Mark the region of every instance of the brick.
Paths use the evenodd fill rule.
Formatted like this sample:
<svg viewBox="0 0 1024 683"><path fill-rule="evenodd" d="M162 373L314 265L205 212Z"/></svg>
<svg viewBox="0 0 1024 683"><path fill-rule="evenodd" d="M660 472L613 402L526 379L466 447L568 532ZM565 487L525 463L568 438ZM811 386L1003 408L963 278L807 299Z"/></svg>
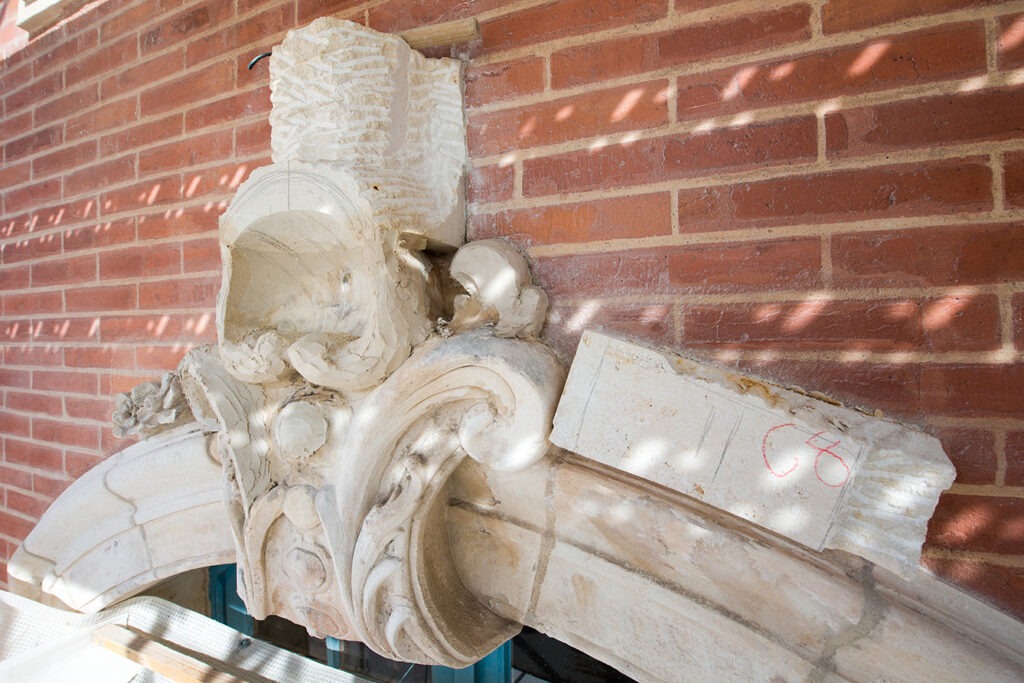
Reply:
<svg viewBox="0 0 1024 683"><path fill-rule="evenodd" d="M830 0L824 4L822 15L823 28L826 33L834 33L862 29L933 14L997 4L997 0Z"/></svg>
<svg viewBox="0 0 1024 683"><path fill-rule="evenodd" d="M99 432L97 426L86 426L59 421L34 418L32 422L33 438L40 441L67 446L82 448L99 448Z"/></svg>
<svg viewBox="0 0 1024 683"><path fill-rule="evenodd" d="M716 171L762 168L816 157L816 125L812 117L804 117L783 121L643 140L627 145L614 145L523 161L523 192L527 197L611 188L690 177L700 177Z"/></svg>
<svg viewBox="0 0 1024 683"><path fill-rule="evenodd" d="M484 239L492 237L514 237L518 243L528 244L570 243L607 239L637 238L671 234L671 196L667 193L651 194L526 209L510 210L472 217L471 233L474 239Z"/></svg>
<svg viewBox="0 0 1024 683"><path fill-rule="evenodd" d="M32 286L37 287L77 283L95 280L96 274L96 255L89 255L75 258L62 258L58 261L51 261L33 264L31 270Z"/></svg>
<svg viewBox="0 0 1024 683"><path fill-rule="evenodd" d="M53 203L61 198L61 182L59 178L51 178L46 180L6 192L3 198L6 212L10 214L31 210L39 206Z"/></svg>
<svg viewBox="0 0 1024 683"><path fill-rule="evenodd" d="M91 191L99 191L109 186L119 184L135 177L135 160L132 155L120 158L109 160L70 174L64 178L64 188L65 196L72 196Z"/></svg>
<svg viewBox="0 0 1024 683"><path fill-rule="evenodd" d="M232 150L232 131L226 130L193 137L139 152L139 175L146 174L161 173L167 170L210 163L230 157Z"/></svg>
<svg viewBox="0 0 1024 683"><path fill-rule="evenodd" d="M623 336L662 346L675 346L673 306L666 304L613 304L602 302L584 309L555 306L549 313L544 332L544 341L549 344L564 358L571 358L574 354L582 333L586 329L602 329Z"/></svg>
<svg viewBox="0 0 1024 683"><path fill-rule="evenodd" d="M6 367L0 367L0 386L26 389L31 387L32 375L31 371Z"/></svg>
<svg viewBox="0 0 1024 683"><path fill-rule="evenodd" d="M64 38L56 45L32 58L32 64L35 76L45 73L51 69L62 68L75 59L78 55L87 53L98 45L98 32L94 30L88 30L79 33L70 38Z"/></svg>
<svg viewBox="0 0 1024 683"><path fill-rule="evenodd" d="M669 259L669 282L684 292L717 292L758 291L766 289L796 289L817 287L820 283L820 245L817 239L796 239L771 241L693 246L674 250Z"/></svg>
<svg viewBox="0 0 1024 683"><path fill-rule="evenodd" d="M357 6L362 4L362 0L298 0L296 7L298 24L302 26L321 16L338 15ZM421 3L417 3L409 6L413 11ZM362 14L361 10L358 14L361 23ZM350 16L339 16L339 18L353 18Z"/></svg>
<svg viewBox="0 0 1024 683"><path fill-rule="evenodd" d="M220 287L220 276L215 276L183 278L158 282L144 283L139 284L139 297L140 307L144 309L177 308L211 308L215 305L216 296Z"/></svg>
<svg viewBox="0 0 1024 683"><path fill-rule="evenodd" d="M32 339L33 327L31 320L23 319L19 319L5 318L0 324L0 334L5 342L29 343Z"/></svg>
<svg viewBox="0 0 1024 683"><path fill-rule="evenodd" d="M219 240L215 238L205 238L182 242L182 264L186 273L212 271L221 272L221 257Z"/></svg>
<svg viewBox="0 0 1024 683"><path fill-rule="evenodd" d="M164 84L153 87L140 95L140 111L143 116L155 115L177 110L185 110L214 94L233 90L234 84L234 76L232 64L226 61L220 61L191 72L187 75Z"/></svg>
<svg viewBox="0 0 1024 683"><path fill-rule="evenodd" d="M18 266L16 267L8 266L0 268L0 290L9 291L28 288L30 285L31 266Z"/></svg>
<svg viewBox="0 0 1024 683"><path fill-rule="evenodd" d="M182 195L185 199L192 200L201 197L215 197L223 199L230 199L234 192L248 176L250 168L256 168L257 164L241 163L232 163L227 165L195 171L190 171L184 174L182 186L183 190Z"/></svg>
<svg viewBox="0 0 1024 683"><path fill-rule="evenodd" d="M100 150L102 154L107 155L148 146L161 141L179 136L184 132L183 114L178 113L142 124L100 138Z"/></svg>
<svg viewBox="0 0 1024 683"><path fill-rule="evenodd" d="M105 101L111 100L125 94L133 93L148 87L153 83L163 80L168 76L182 72L185 64L184 49L177 49L140 62L126 64L124 68L114 71L101 82L100 87L101 98ZM119 102L131 101L132 105L132 118L135 119L135 96L128 100L119 100Z"/></svg>
<svg viewBox="0 0 1024 683"><path fill-rule="evenodd" d="M92 80L116 69L122 65L134 62L138 56L138 40L133 34L115 42L103 42L98 49L83 56L79 56L66 66L66 77L68 86Z"/></svg>
<svg viewBox="0 0 1024 683"><path fill-rule="evenodd" d="M162 213L138 217L138 236L140 240L156 239L175 236L206 234L217 230L218 222L218 212L212 208L204 207L190 207L173 211L169 215Z"/></svg>
<svg viewBox="0 0 1024 683"><path fill-rule="evenodd" d="M112 102L104 102L101 106L68 119L65 125L65 133L68 141L71 141L99 134L107 130L118 127L136 118L136 98L132 97Z"/></svg>
<svg viewBox="0 0 1024 683"><path fill-rule="evenodd" d="M162 275L177 274L181 272L182 253L180 244L172 243L171 244L149 245L119 249L99 254L99 271L101 280L123 279Z"/></svg>
<svg viewBox="0 0 1024 683"><path fill-rule="evenodd" d="M125 243L135 239L135 222L134 218L123 219L123 220L101 223L89 226L69 229L63 235L64 252L68 253L77 250L95 248Z"/></svg>
<svg viewBox="0 0 1024 683"><path fill-rule="evenodd" d="M640 24L665 17L667 13L666 0L610 0L596 4L590 0L561 0L504 15L480 24L483 47L490 51L494 51L616 27Z"/></svg>
<svg viewBox="0 0 1024 683"><path fill-rule="evenodd" d="M38 342L82 342L95 341L98 337L98 321L94 318L51 318L44 320L40 319L33 322L31 333L31 340Z"/></svg>
<svg viewBox="0 0 1024 683"><path fill-rule="evenodd" d="M23 540L31 531L35 525L35 521L13 514L0 508L0 534L4 535L17 540Z"/></svg>
<svg viewBox="0 0 1024 683"><path fill-rule="evenodd" d="M7 391L6 406L11 410L57 416L61 416L63 411L61 397L36 393Z"/></svg>
<svg viewBox="0 0 1024 683"><path fill-rule="evenodd" d="M506 0L478 0L453 2L449 0L422 0L412 3L402 0L390 0L370 9L369 25L379 31L392 32L468 17L504 7L508 4ZM313 18L310 12L320 7L327 13L348 10L361 3L332 0L300 0L299 22Z"/></svg>
<svg viewBox="0 0 1024 683"><path fill-rule="evenodd" d="M557 88L569 87L614 78L633 76L658 69L699 62L717 57L748 53L807 40L811 36L809 7L805 5L792 5L775 10L741 16L699 25L692 25L661 33L628 36L599 42L592 42L558 51L551 56L552 87Z"/></svg>
<svg viewBox="0 0 1024 683"><path fill-rule="evenodd" d="M13 413L6 411L0 411L0 433L11 436L31 437L31 419L29 416Z"/></svg>
<svg viewBox="0 0 1024 683"><path fill-rule="evenodd" d="M134 358L132 348L109 344L102 346L82 346L68 347L64 349L65 366L75 368L114 369L131 368Z"/></svg>
<svg viewBox="0 0 1024 683"><path fill-rule="evenodd" d="M30 259L54 255L61 253L61 238L59 233L49 233L36 237L7 243L0 247L0 251L4 263L7 264Z"/></svg>
<svg viewBox="0 0 1024 683"><path fill-rule="evenodd" d="M2 481L9 487L17 487L26 490L31 490L32 482L32 477L31 473L12 467L5 465L0 465L0 481Z"/></svg>
<svg viewBox="0 0 1024 683"><path fill-rule="evenodd" d="M66 147L34 159L32 165L33 177L38 178L62 174L69 170L93 161L97 158L97 146L95 141L89 140L70 147Z"/></svg>
<svg viewBox="0 0 1024 683"><path fill-rule="evenodd" d="M819 223L881 218L936 215L985 211L991 207L991 171L982 161L966 159L906 165L835 171L740 184L679 191L680 232L700 232L807 222Z"/></svg>
<svg viewBox="0 0 1024 683"><path fill-rule="evenodd" d="M65 473L70 477L76 479L80 477L104 460L104 458L93 453L87 453L71 451L70 450L65 452Z"/></svg>
<svg viewBox="0 0 1024 683"><path fill-rule="evenodd" d="M135 348L136 367L141 370L171 371L175 369L185 354L191 349L191 345L177 343L173 346L139 346Z"/></svg>
<svg viewBox="0 0 1024 683"><path fill-rule="evenodd" d="M294 4L281 4L231 25L225 26L211 34L197 38L188 44L186 52L186 65L190 68L201 62L218 57L234 50L240 45L273 45L281 42L285 32L295 26Z"/></svg>
<svg viewBox="0 0 1024 683"><path fill-rule="evenodd" d="M5 161L10 162L26 156L40 153L61 143L63 138L62 127L58 125L47 128L35 130L29 134L5 143L4 147Z"/></svg>
<svg viewBox="0 0 1024 683"><path fill-rule="evenodd" d="M1024 412L1024 365L927 365L921 368L921 405L924 410L936 414L969 417L998 417L1019 418Z"/></svg>
<svg viewBox="0 0 1024 683"><path fill-rule="evenodd" d="M54 95L62 91L64 84L64 74L59 71L46 76L33 79L28 85L8 95L4 99L5 111L8 116L20 110L39 104Z"/></svg>
<svg viewBox="0 0 1024 683"><path fill-rule="evenodd" d="M35 126L66 118L69 112L83 110L99 101L99 84L91 84L35 108Z"/></svg>
<svg viewBox="0 0 1024 683"><path fill-rule="evenodd" d="M467 144L474 156L494 155L511 150L553 144L597 136L651 128L667 123L667 81L652 81L608 90L587 93L540 104L481 114L470 114L467 133Z"/></svg>
<svg viewBox="0 0 1024 683"><path fill-rule="evenodd" d="M270 151L270 142L271 132L269 120L266 120L235 127L235 154L241 158L253 156L266 156Z"/></svg>
<svg viewBox="0 0 1024 683"><path fill-rule="evenodd" d="M31 161L25 161L25 162L7 165L0 167L0 187L9 188L26 183L31 179Z"/></svg>
<svg viewBox="0 0 1024 683"><path fill-rule="evenodd" d="M481 203L501 201L511 199L513 193L514 175L514 168L510 165L495 165L482 167L469 167L467 174L467 186L466 190L467 202L471 203Z"/></svg>
<svg viewBox="0 0 1024 683"><path fill-rule="evenodd" d="M142 26L163 17L165 12L175 9L181 5L181 0L144 0L146 1L129 3L118 13L111 12L107 14L106 19L100 27L101 40L108 41L129 31L134 33Z"/></svg>
<svg viewBox="0 0 1024 683"><path fill-rule="evenodd" d="M975 285L1010 283L1024 279L1024 224L1006 224L927 228L885 231L835 236L832 241L833 282L838 286L865 287L873 286L894 287Z"/></svg>
<svg viewBox="0 0 1024 683"><path fill-rule="evenodd" d="M727 292L760 291L766 288L790 289L816 286L820 281L820 247L816 239L801 240L690 246L667 249L648 249L533 259L534 278L553 295L591 296L598 302L601 297L641 293L647 296L663 294L674 295L698 292Z"/></svg>
<svg viewBox="0 0 1024 683"><path fill-rule="evenodd" d="M268 114L271 107L269 86L262 86L254 90L238 93L226 98L199 106L188 111L185 115L185 130L192 131L210 126L233 123L239 120L255 116L264 116Z"/></svg>
<svg viewBox="0 0 1024 683"><path fill-rule="evenodd" d="M826 135L828 154L846 156L898 151L913 148L991 140L1015 139L1024 135L1024 85L1000 89L911 100L832 113L826 116Z"/></svg>
<svg viewBox="0 0 1024 683"><path fill-rule="evenodd" d="M228 0L213 0L198 7L192 8L169 17L163 17L154 27L140 33L138 38L143 54L155 51L194 37L209 29L222 26L233 14L233 3Z"/></svg>
<svg viewBox="0 0 1024 683"><path fill-rule="evenodd" d="M101 318L101 339L105 342L117 343L140 342L152 342L164 339L175 340L184 336L184 317L179 315L158 314L142 316L112 316Z"/></svg>
<svg viewBox="0 0 1024 683"><path fill-rule="evenodd" d="M65 297L67 312L88 312L114 310L130 310L136 308L137 295L136 284L129 284L70 289L65 290Z"/></svg>
<svg viewBox="0 0 1024 683"><path fill-rule="evenodd" d="M747 349L764 348L795 350L875 351L880 352L907 351L937 352L969 350L991 350L999 346L999 303L995 296L973 297L965 295L939 300L874 300L870 301L822 300L752 304L694 305L684 307L683 319L684 341L688 347L710 346Z"/></svg>
<svg viewBox="0 0 1024 683"><path fill-rule="evenodd" d="M70 393L96 394L98 390L98 377L96 373L88 372L76 372L65 370L35 370L32 374L32 388L41 391L56 391Z"/></svg>
<svg viewBox="0 0 1024 683"><path fill-rule="evenodd" d="M114 214L126 211L137 212L142 208L162 205L179 202L182 198L181 178L178 174L151 179L129 186L105 192L100 195L99 204L105 215Z"/></svg>
<svg viewBox="0 0 1024 683"><path fill-rule="evenodd" d="M69 479L65 479L60 469L51 471L60 478L51 477L36 473L32 474L33 485L32 486L33 491L40 494L52 498L56 498L73 482Z"/></svg>
<svg viewBox="0 0 1024 683"><path fill-rule="evenodd" d="M17 347L9 346L4 350L4 361L6 365L58 366L62 364L63 349L50 345L41 346L35 345L22 345Z"/></svg>
<svg viewBox="0 0 1024 683"><path fill-rule="evenodd" d="M1024 554L1024 499L1009 498L994 496L975 496L951 494L947 493L941 496L935 512L929 524L927 545L941 548L1005 554Z"/></svg>
<svg viewBox="0 0 1024 683"><path fill-rule="evenodd" d="M7 503L6 507L13 512L33 517L38 519L43 513L49 505L50 501L48 498L40 498L25 494L12 489L8 489L7 494Z"/></svg>
<svg viewBox="0 0 1024 683"><path fill-rule="evenodd" d="M997 64L1000 69L1013 69L1024 65L1024 13L1001 18L999 28L999 36L997 44Z"/></svg>
<svg viewBox="0 0 1024 683"><path fill-rule="evenodd" d="M510 61L481 65L471 63L466 67L464 75L465 99L467 107L474 107L508 100L525 95L541 92L544 88L545 66L543 58L527 57Z"/></svg>
<svg viewBox="0 0 1024 683"><path fill-rule="evenodd" d="M926 554L922 559L922 563L932 572L938 576L989 603L1019 619L1024 619L1024 568L985 563L972 558L957 559L942 557L933 557Z"/></svg>
<svg viewBox="0 0 1024 683"><path fill-rule="evenodd" d="M12 92L31 82L33 75L33 66L31 62L27 62L19 66L15 64L12 60L8 59L3 73L0 73L0 87L5 93Z"/></svg>
<svg viewBox="0 0 1024 683"><path fill-rule="evenodd" d="M1020 486L1024 485L1024 431L1014 431L1006 434L1005 445L1005 458L1006 462L1005 483L1008 486Z"/></svg>
<svg viewBox="0 0 1024 683"><path fill-rule="evenodd" d="M820 392L847 405L870 413L880 409L889 417L911 420L921 420L920 393L920 366L912 364L888 364L856 361L842 362L830 359L808 361L757 359L744 359L732 364L735 368L783 386L794 386Z"/></svg>
<svg viewBox="0 0 1024 683"><path fill-rule="evenodd" d="M33 120L33 112L27 111L21 114L9 116L0 121L0 140L8 140L32 131L34 127Z"/></svg>
<svg viewBox="0 0 1024 683"><path fill-rule="evenodd" d="M95 399L66 396L64 402L67 415L72 418L90 420L100 423L106 424L110 423L114 407L113 391L110 397Z"/></svg>
<svg viewBox="0 0 1024 683"><path fill-rule="evenodd" d="M855 94L983 73L986 68L985 31L980 22L939 28L793 58L761 63L752 63L699 75L681 77L678 82L678 114L680 119L713 117L788 103L819 100L825 93L830 97Z"/></svg>
<svg viewBox="0 0 1024 683"><path fill-rule="evenodd" d="M1004 175L1005 199L1007 203L1012 206L1024 207L1024 153L1006 153L1004 160Z"/></svg>
<svg viewBox="0 0 1024 683"><path fill-rule="evenodd" d="M37 292L22 294L6 294L3 298L4 316L25 316L39 314L45 314L62 311L63 305L61 291L49 291L47 292Z"/></svg>
<svg viewBox="0 0 1024 683"><path fill-rule="evenodd" d="M95 219L97 212L97 204L94 198L90 197L70 201L62 204L40 207L33 214L34 229L39 230L87 221Z"/></svg>

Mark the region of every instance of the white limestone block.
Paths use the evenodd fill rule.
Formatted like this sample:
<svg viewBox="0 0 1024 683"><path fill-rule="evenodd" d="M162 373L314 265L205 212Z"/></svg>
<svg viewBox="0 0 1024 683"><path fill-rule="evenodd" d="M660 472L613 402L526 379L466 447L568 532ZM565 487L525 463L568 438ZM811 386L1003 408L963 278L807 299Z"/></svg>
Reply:
<svg viewBox="0 0 1024 683"><path fill-rule="evenodd" d="M955 473L937 440L910 428L677 356L668 355L590 331L582 339L556 414L552 442L569 450L692 496L817 550L835 548L852 552L905 576L916 571L928 521L941 493L952 483Z"/></svg>

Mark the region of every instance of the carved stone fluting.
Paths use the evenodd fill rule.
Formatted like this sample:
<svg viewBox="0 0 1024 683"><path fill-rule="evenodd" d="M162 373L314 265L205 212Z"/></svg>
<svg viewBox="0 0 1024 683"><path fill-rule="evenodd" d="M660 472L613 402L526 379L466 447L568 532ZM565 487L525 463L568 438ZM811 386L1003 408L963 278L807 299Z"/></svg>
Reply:
<svg viewBox="0 0 1024 683"><path fill-rule="evenodd" d="M118 394L116 398L116 406L112 417L114 434L119 437L130 435L150 436L190 421L192 417L189 407L182 392L179 380L175 373L165 373L159 382L147 382L138 385L129 392Z"/></svg>

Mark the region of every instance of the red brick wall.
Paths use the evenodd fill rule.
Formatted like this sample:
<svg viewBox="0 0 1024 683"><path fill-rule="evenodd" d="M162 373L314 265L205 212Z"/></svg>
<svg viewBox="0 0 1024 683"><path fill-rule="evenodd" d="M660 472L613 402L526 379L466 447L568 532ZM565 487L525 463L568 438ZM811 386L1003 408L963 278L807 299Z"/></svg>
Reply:
<svg viewBox="0 0 1024 683"><path fill-rule="evenodd" d="M392 31L475 14L483 40L453 49L466 63L472 238L508 236L526 249L553 302L546 336L567 359L584 327L602 326L901 418L940 437L960 474L932 520L925 561L933 569L1024 617L1024 108L1024 3L977 0L558 0L309 0L271 1L107 0L30 40L11 25L15 3L8 3L0 26L3 165L0 277L3 299L0 429L0 559L7 558L52 499L78 474L123 445L107 429L112 394L173 367L186 348L214 340L212 305L220 279L215 234L217 215L251 169L268 162L266 62L248 72L248 60L281 40L285 30L330 13Z"/></svg>

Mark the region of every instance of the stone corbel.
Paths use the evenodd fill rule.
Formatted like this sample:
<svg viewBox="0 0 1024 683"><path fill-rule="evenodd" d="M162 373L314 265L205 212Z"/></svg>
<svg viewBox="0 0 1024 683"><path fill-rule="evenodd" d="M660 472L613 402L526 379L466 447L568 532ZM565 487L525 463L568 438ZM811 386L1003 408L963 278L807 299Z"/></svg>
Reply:
<svg viewBox="0 0 1024 683"><path fill-rule="evenodd" d="M154 431L186 417L172 398L184 394L194 422L151 436L87 472L56 501L8 564L11 578L21 592L54 594L74 609L99 610L177 572L234 559L239 568L239 590L252 616L281 615L319 635L358 640L391 658L459 667L474 662L528 623L644 680L902 680L1019 680L1024 673L1021 624L924 576L916 561L924 518L952 473L944 456L924 437L676 357L588 334L563 396L566 372L551 350L537 340L548 304L521 255L505 241L462 243L464 142L457 63L425 59L399 39L348 23L324 18L288 36L272 57L273 165L257 171L242 185L219 225L225 274L217 304L218 346L192 351L164 384L144 387L122 402L121 424ZM799 498L818 526L794 527L789 498ZM889 497L884 515L866 515L870 497ZM893 567L902 578L847 552Z"/></svg>

